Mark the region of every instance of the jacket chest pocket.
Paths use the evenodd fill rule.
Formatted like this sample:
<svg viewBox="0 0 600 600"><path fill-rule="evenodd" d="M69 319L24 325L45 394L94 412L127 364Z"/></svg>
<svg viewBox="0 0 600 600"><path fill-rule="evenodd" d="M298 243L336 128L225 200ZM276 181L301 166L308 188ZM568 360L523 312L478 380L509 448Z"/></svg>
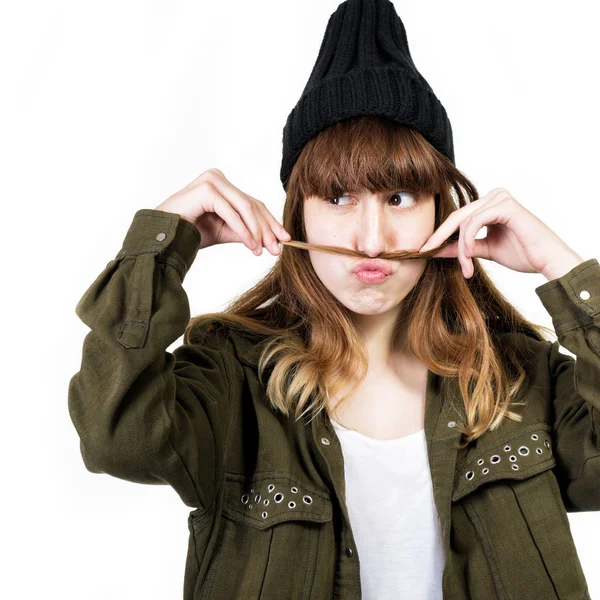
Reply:
<svg viewBox="0 0 600 600"><path fill-rule="evenodd" d="M325 536L332 535L331 527L327 528L325 524L332 521L332 503L329 495L321 490L307 487L294 478L279 474L255 476L248 486L242 477L227 474L218 539L199 598L214 600L258 599L305 600L310 598L318 562L317 558L319 546L323 546Z"/></svg>
<svg viewBox="0 0 600 600"><path fill-rule="evenodd" d="M540 423L517 430L496 445L473 450L466 461L457 465L452 500L454 550L462 555L467 591L477 597L484 590L494 598L507 599L517 598L540 599L586 598L587 588L572 536L567 515L553 468L556 464L552 451L552 442L549 425Z"/></svg>

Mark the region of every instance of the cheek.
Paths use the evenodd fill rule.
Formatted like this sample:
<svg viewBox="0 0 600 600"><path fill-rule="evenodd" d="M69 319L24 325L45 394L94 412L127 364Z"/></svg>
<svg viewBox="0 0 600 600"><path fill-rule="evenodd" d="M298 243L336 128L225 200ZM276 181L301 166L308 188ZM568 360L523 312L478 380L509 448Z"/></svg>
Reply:
<svg viewBox="0 0 600 600"><path fill-rule="evenodd" d="M331 223L324 211L317 200L311 199L310 201L306 201L303 208L304 228L307 243L326 245L328 240L331 239Z"/></svg>
<svg viewBox="0 0 600 600"><path fill-rule="evenodd" d="M324 284L334 284L342 275L342 269L340 265L339 256L337 262L335 256L327 253L315 251L309 251L311 262L314 270L318 277L322 280Z"/></svg>
<svg viewBox="0 0 600 600"><path fill-rule="evenodd" d="M319 222L311 222L310 224L306 224L305 229L307 241L309 243L324 245L330 245L337 239L339 239L339 233L335 227L324 219Z"/></svg>

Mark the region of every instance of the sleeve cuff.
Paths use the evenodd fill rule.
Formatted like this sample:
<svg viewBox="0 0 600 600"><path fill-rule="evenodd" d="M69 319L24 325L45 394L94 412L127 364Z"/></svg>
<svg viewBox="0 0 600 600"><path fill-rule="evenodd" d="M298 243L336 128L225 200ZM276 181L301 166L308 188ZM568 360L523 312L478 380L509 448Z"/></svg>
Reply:
<svg viewBox="0 0 600 600"><path fill-rule="evenodd" d="M596 258L591 258L578 265L561 277L546 282L534 289L536 293L553 320L554 328L557 335L571 329L585 325L591 324L600 312L600 265Z"/></svg>
<svg viewBox="0 0 600 600"><path fill-rule="evenodd" d="M191 223L182 218L179 214L152 209L140 209L136 213L124 239L121 249L115 258L122 258L126 256L134 256L145 253L155 253L161 256L165 256L174 261L182 276L182 281L191 266L200 247L201 235L197 228Z"/></svg>

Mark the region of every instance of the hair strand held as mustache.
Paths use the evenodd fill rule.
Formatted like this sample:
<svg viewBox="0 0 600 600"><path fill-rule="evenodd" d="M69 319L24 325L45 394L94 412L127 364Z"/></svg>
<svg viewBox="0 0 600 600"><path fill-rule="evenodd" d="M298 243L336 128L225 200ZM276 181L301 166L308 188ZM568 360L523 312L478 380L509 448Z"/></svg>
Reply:
<svg viewBox="0 0 600 600"><path fill-rule="evenodd" d="M400 250L381 253L376 258L394 260L418 258L430 258L436 253L445 247L451 244L458 239L458 232L454 232L448 239L437 247L421 253L417 250L412 251ZM334 254L338 254L360 258L375 258L351 249L338 246L330 246L314 244L310 244L306 242L291 240L289 241L279 241L283 245L308 250L316 250Z"/></svg>

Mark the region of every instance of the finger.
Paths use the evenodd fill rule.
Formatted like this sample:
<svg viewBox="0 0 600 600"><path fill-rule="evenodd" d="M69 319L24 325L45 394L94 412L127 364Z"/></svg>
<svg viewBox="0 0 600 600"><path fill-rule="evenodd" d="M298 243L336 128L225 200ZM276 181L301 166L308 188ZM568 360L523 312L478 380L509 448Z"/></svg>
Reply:
<svg viewBox="0 0 600 600"><path fill-rule="evenodd" d="M256 200L259 207L262 211L265 218L269 224L273 231L274 235L280 239L288 241L291 240L291 235L287 231L275 218L262 201Z"/></svg>
<svg viewBox="0 0 600 600"><path fill-rule="evenodd" d="M215 189L214 192L213 206L216 214L220 216L231 228L239 237L248 248L254 252L258 245L254 234L248 228L246 224L240 215L228 201Z"/></svg>
<svg viewBox="0 0 600 600"><path fill-rule="evenodd" d="M267 240L272 253L279 253L280 249L277 240L277 238L287 241L291 240L291 236L279 222L272 215L263 202L247 194L232 184L224 175L220 170L214 170L214 175L215 183L227 196L239 202L236 206L236 209L239 205L243 215L250 219L252 215L256 218L258 227L253 227L253 234L261 248L257 254L259 256L262 252L262 239L258 239L260 235ZM269 222L271 231L265 233L263 224L258 222L258 215L262 215ZM247 214L243 207L245 207L247 202L251 202L253 214L251 215Z"/></svg>
<svg viewBox="0 0 600 600"><path fill-rule="evenodd" d="M260 253L262 253L262 246L266 247L273 255L278 254L280 250L276 236L267 220L265 212L269 212L261 210L260 203L256 210L257 219L261 228L261 242Z"/></svg>
<svg viewBox="0 0 600 600"><path fill-rule="evenodd" d="M489 259L489 248L486 237L479 241L475 237L482 228L491 225L497 224L506 225L510 220L511 216L505 208L506 204L502 201L498 201L492 205L488 205L474 213L464 226L465 232L465 253L467 257L472 257L476 256L482 258ZM483 241L482 245L477 242Z"/></svg>
<svg viewBox="0 0 600 600"><path fill-rule="evenodd" d="M502 188L496 188L482 198L475 200L464 206L452 212L447 218L430 237L420 249L419 253L436 247L443 243L460 225L465 220L474 213L491 204L495 204L504 198L508 193Z"/></svg>
<svg viewBox="0 0 600 600"><path fill-rule="evenodd" d="M471 259L466 256L465 245L465 221L460 226L460 233L458 241L458 252L459 260L464 277L466 278L472 275L472 267L473 267Z"/></svg>
<svg viewBox="0 0 600 600"><path fill-rule="evenodd" d="M251 233L257 247L253 252L258 255L262 252L262 229L257 218L257 212L253 202L248 196L227 180L220 170L211 170L205 174L206 176L219 193L224 201L228 202L237 213L243 221L246 227Z"/></svg>
<svg viewBox="0 0 600 600"><path fill-rule="evenodd" d="M291 240L291 236L279 222L275 218L270 212L264 203L258 200L255 200L259 212L261 213L267 228L267 233L269 240L269 246L273 254L280 254L281 250L279 246L278 238L285 241Z"/></svg>
<svg viewBox="0 0 600 600"><path fill-rule="evenodd" d="M446 240L459 226L463 219L469 215L465 210L473 207L471 205L467 205L457 210L453 211L447 218L429 238L419 251L422 252L438 246Z"/></svg>
<svg viewBox="0 0 600 600"><path fill-rule="evenodd" d="M434 253L431 257L438 258L458 258L458 240L455 240L449 245ZM489 256L487 249L487 242L485 238L483 239L475 240L475 248L476 252L473 256L485 258Z"/></svg>

